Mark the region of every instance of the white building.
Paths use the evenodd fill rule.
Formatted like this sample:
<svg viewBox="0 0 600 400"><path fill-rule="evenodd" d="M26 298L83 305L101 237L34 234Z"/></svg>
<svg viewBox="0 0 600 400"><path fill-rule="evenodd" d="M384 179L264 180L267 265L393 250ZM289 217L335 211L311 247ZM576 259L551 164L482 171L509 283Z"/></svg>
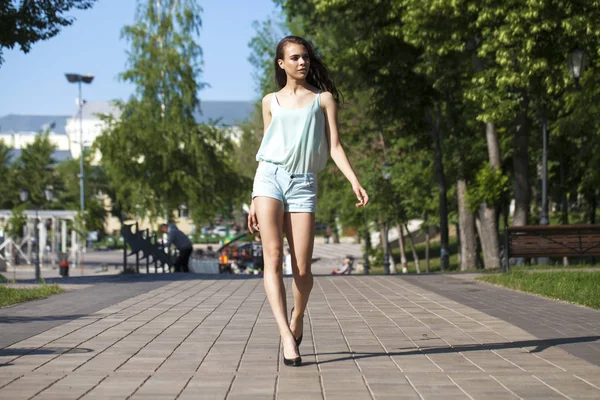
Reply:
<svg viewBox="0 0 600 400"><path fill-rule="evenodd" d="M96 138L102 134L105 124L97 115L101 114L112 115L118 118L120 113L111 102L92 101L84 103L81 124L77 109L73 116L55 115L7 115L0 118L0 140L13 149L11 157L13 161L19 157L21 150L34 141L37 134L48 131L50 140L57 147L53 157L57 163L69 159L78 159L80 155L80 135L83 140L83 145L86 149L92 146ZM241 101L201 101L202 112L196 113L196 120L200 123L214 122L228 130L233 140L238 142L242 131L236 124L249 118L254 108L253 103ZM177 222L182 224L182 230L187 232L192 228L188 225L192 222L188 217L185 209L180 210L181 217ZM110 218L106 227L109 232L119 228L117 218ZM94 161L99 162L99 153ZM143 225L149 222L141 221Z"/></svg>
<svg viewBox="0 0 600 400"><path fill-rule="evenodd" d="M92 102L85 102L83 106L81 123L77 112L71 117L66 120L65 131L69 141L71 154L73 158L79 158L81 146L80 139L83 138L83 145L86 150L92 146L96 138L101 135L106 124L99 117L100 114L111 115L116 118L119 118L120 112L112 103L101 101L94 101Z"/></svg>
<svg viewBox="0 0 600 400"><path fill-rule="evenodd" d="M18 151L32 143L37 135L48 130L51 142L56 146L57 152L60 156L57 162L67 158L67 152L71 154L69 158L78 159L80 154L80 136L82 136L84 148L90 148L97 137L102 134L105 124L97 115L102 114L112 115L118 118L120 113L111 102L99 101L85 102L83 107L81 125L77 109L73 116L55 115L16 115L12 114L0 117L0 139L7 145ZM202 112L197 113L196 118L199 123L214 122L229 129L233 139L238 141L241 131L236 125L240 122L248 119L253 109L253 103L240 101L201 101Z"/></svg>

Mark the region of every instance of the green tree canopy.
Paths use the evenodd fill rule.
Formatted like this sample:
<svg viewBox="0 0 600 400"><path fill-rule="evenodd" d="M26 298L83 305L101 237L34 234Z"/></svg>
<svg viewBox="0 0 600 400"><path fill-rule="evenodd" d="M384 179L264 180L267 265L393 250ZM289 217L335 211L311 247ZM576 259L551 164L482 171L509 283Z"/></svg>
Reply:
<svg viewBox="0 0 600 400"><path fill-rule="evenodd" d="M135 94L127 101L116 101L121 113L120 119L104 116L109 128L96 141L108 177L114 188L115 202L127 212L145 216L170 218L173 211L182 205L187 205L194 219L200 221L225 205L229 204L239 191L239 180L231 165L232 146L226 132L214 125L198 125L194 117L200 106L197 92L206 85L198 80L202 71L202 51L196 40L201 26L201 8L192 0L156 0L139 3L135 25L125 27L122 33L132 46L129 55L129 68L121 75L122 79L135 85Z"/></svg>
<svg viewBox="0 0 600 400"><path fill-rule="evenodd" d="M5 47L11 49L18 45L23 52L28 53L34 43L51 38L58 34L61 28L71 25L74 21L74 17L64 15L72 9L90 9L97 0L45 0L41 1L19 0L2 0L0 4L0 66L3 62L2 51Z"/></svg>

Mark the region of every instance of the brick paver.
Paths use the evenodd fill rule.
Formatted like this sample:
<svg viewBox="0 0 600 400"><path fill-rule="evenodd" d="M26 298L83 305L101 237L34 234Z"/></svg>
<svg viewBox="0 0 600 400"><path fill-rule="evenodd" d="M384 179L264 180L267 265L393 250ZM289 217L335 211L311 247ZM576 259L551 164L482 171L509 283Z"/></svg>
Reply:
<svg viewBox="0 0 600 400"><path fill-rule="evenodd" d="M501 319L527 331L543 341L538 342L540 347L545 343L552 346L557 346L576 356L584 359L600 367L600 311L589 308L552 300L546 298L490 285L486 285L473 281L473 274L457 275L438 275L425 276L409 276L402 278L426 290L432 291L443 296Z"/></svg>
<svg viewBox="0 0 600 400"><path fill-rule="evenodd" d="M600 367L568 353L553 344L499 318L397 277L371 276L318 276L315 283L305 321L304 340L300 348L305 363L300 369L282 366L279 337L260 279L199 279L179 280L62 324L0 350L0 399L126 399L199 399L443 399L538 398L551 399L600 398Z"/></svg>
<svg viewBox="0 0 600 400"><path fill-rule="evenodd" d="M15 305L10 307L0 308L0 349L40 333L71 320L88 315L118 302L163 286L178 279L185 279L184 276L169 274L153 274L151 275L120 275L77 277L57 279L48 279L47 283L58 283L69 292L62 295ZM34 284L30 283L22 286Z"/></svg>

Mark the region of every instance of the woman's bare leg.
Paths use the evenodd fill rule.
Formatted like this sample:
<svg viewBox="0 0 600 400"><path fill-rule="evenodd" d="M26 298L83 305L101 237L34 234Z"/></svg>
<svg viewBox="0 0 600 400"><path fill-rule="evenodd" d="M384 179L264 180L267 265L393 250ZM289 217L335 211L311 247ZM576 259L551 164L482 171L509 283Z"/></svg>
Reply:
<svg viewBox="0 0 600 400"><path fill-rule="evenodd" d="M311 265L314 242L314 228L315 218L314 213L295 213L285 213L284 220L284 227L290 250L292 260L294 304L294 312L290 324L290 328L297 339L303 332L303 317L313 285L313 278L311 270Z"/></svg>
<svg viewBox="0 0 600 400"><path fill-rule="evenodd" d="M282 231L284 210L283 203L273 198L263 197L254 197L254 204L260 230L260 235L263 248L264 266L264 284L266 293L279 329L283 345L284 358L291 359L298 357L293 335L288 325L285 291L283 280L282 261L283 239Z"/></svg>

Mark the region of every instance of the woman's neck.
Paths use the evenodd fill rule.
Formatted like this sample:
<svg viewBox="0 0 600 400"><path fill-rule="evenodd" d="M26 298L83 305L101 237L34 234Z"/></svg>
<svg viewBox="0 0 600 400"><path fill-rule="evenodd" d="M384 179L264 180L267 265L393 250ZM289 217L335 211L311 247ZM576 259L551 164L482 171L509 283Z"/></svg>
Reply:
<svg viewBox="0 0 600 400"><path fill-rule="evenodd" d="M285 86L281 89L281 91L292 95L295 95L300 91L308 90L308 83L306 79L298 80L293 79L288 76L287 82Z"/></svg>

